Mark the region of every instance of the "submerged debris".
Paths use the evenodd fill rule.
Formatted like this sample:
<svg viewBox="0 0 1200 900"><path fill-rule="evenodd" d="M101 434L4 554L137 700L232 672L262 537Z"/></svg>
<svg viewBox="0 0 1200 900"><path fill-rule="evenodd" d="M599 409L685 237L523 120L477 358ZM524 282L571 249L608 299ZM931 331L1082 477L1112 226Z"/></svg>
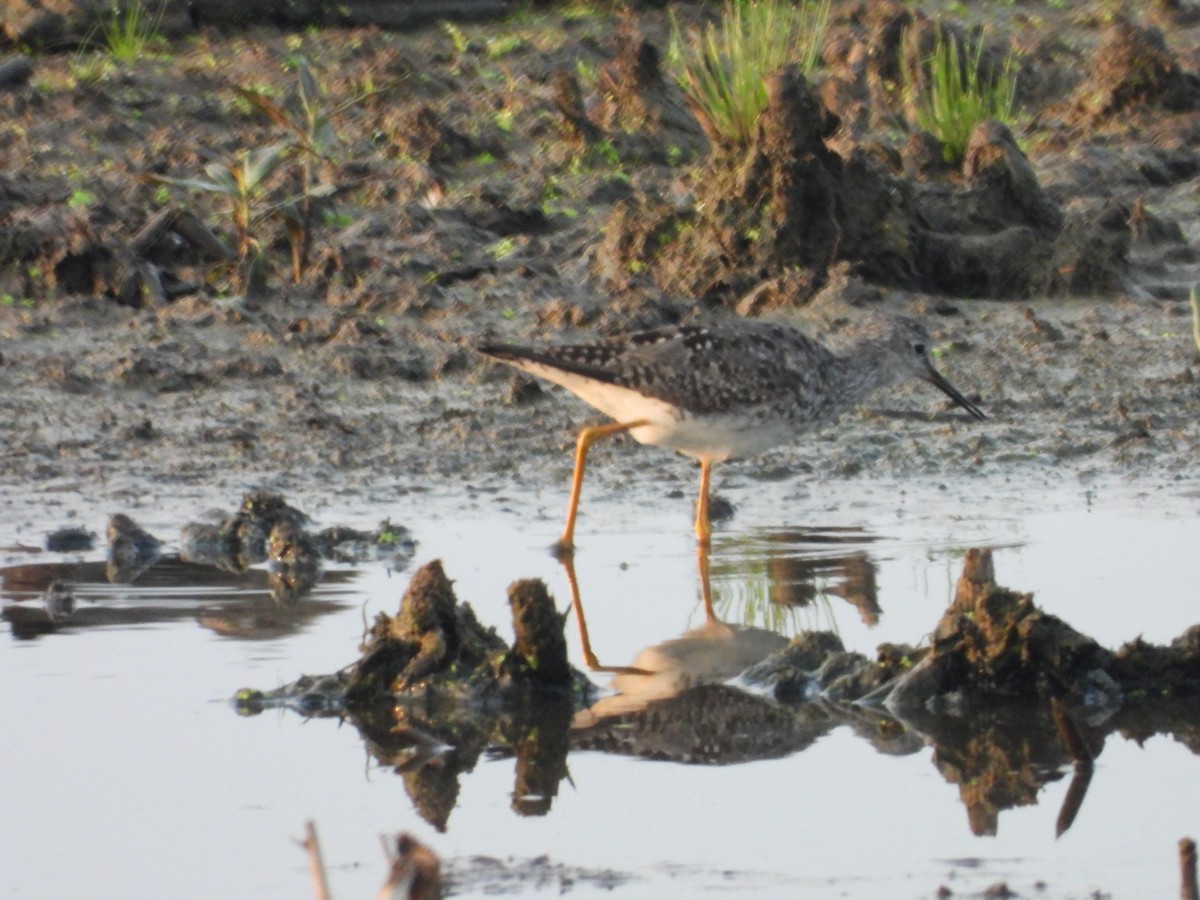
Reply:
<svg viewBox="0 0 1200 900"><path fill-rule="evenodd" d="M70 586L53 580L43 597L43 608L51 623L56 625L66 620L74 613L76 602L74 595Z"/></svg>
<svg viewBox="0 0 1200 900"><path fill-rule="evenodd" d="M275 572L280 572L281 596L295 598L311 587L319 573L320 559L341 562L353 562L368 559L389 559L394 569L401 570L410 562L416 546L408 530L385 519L376 532L365 532L343 526L332 526L312 535L307 529L312 522L306 514L288 504L282 496L266 492L254 492L245 496L239 509L231 515L218 514L218 521L189 523L181 529L180 556L186 561L215 566L226 571L239 573L270 558Z"/></svg>
<svg viewBox="0 0 1200 900"><path fill-rule="evenodd" d="M277 494L259 492L246 495L239 510L230 516L219 512L210 521L183 526L178 554L124 513L111 516L107 529L109 545L105 560L65 559L0 568L0 584L6 599L2 614L17 639L35 639L65 629L77 630L133 623L144 624L190 618L222 636L243 638L276 637L295 632L314 619L342 607L336 599L309 596L320 586L331 589L352 574L345 566L326 568L325 562L382 561L397 571L407 566L416 545L407 529L385 520L375 532L334 525L316 534L307 530L308 517ZM91 535L83 528L57 530L47 542L60 554L78 554ZM198 588L194 595L181 600L176 589ZM127 586L114 593L112 585Z"/></svg>
<svg viewBox="0 0 1200 900"><path fill-rule="evenodd" d="M46 537L46 549L51 552L66 553L91 551L95 544L95 534L82 527L75 526L59 528Z"/></svg>
<svg viewBox="0 0 1200 900"><path fill-rule="evenodd" d="M239 572L268 559L268 543L272 530L284 524L301 532L310 521L307 515L291 506L279 495L266 492L255 492L246 495L238 511L217 524L193 523L184 526L181 533L181 557L187 561L209 564L233 572Z"/></svg>
<svg viewBox="0 0 1200 900"><path fill-rule="evenodd" d="M159 559L162 553L162 545L159 540L136 524L128 515L116 514L110 517L107 528L108 544L108 579L114 583L130 583Z"/></svg>
<svg viewBox="0 0 1200 900"><path fill-rule="evenodd" d="M289 520L284 520L274 526L269 533L267 541L267 555L270 561L271 591L276 600L283 601L295 599L309 592L319 579L321 572L321 559L315 543L303 529Z"/></svg>
<svg viewBox="0 0 1200 900"><path fill-rule="evenodd" d="M441 864L438 855L405 831L395 836L391 867L385 884L381 890L381 896L400 898L407 900L439 900L442 896Z"/></svg>

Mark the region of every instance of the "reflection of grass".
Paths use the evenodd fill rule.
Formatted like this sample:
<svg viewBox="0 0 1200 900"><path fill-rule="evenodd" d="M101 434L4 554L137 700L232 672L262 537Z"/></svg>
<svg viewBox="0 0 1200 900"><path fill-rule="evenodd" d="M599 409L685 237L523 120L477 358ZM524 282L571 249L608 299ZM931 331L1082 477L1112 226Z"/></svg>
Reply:
<svg viewBox="0 0 1200 900"><path fill-rule="evenodd" d="M715 566L711 574L714 608L719 619L734 624L768 629L787 636L815 630L838 631L832 603L823 585L814 585L814 599L805 605L789 605L773 602L772 595L773 580L768 567L768 559L739 556L732 563Z"/></svg>

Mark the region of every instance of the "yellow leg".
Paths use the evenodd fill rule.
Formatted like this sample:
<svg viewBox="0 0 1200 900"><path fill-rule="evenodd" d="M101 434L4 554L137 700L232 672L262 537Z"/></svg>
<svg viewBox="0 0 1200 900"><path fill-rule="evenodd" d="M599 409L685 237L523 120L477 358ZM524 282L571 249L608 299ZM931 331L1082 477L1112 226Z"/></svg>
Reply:
<svg viewBox="0 0 1200 900"><path fill-rule="evenodd" d="M570 554L574 549L573 537L576 517L580 500L588 450L593 443L608 437L648 424L644 419L628 423L612 423L604 425L586 427L580 432L577 443L573 479L566 524L562 535L554 549L560 554Z"/></svg>
<svg viewBox="0 0 1200 900"><path fill-rule="evenodd" d="M711 542L711 525L709 519L709 494L712 466L711 460L703 459L701 463L701 475L699 497L697 503L695 530L699 545L703 548L708 548Z"/></svg>
<svg viewBox="0 0 1200 900"><path fill-rule="evenodd" d="M701 596L704 607L707 623L713 623L718 621L714 610L711 587L710 574L709 549L707 544L699 543L697 549L697 561L700 580Z"/></svg>
<svg viewBox="0 0 1200 900"><path fill-rule="evenodd" d="M572 609L576 617L583 657L586 664L591 671L619 674L648 675L653 674L641 668L603 665L599 662L592 649L572 556L565 553L560 560L566 572L572 600Z"/></svg>

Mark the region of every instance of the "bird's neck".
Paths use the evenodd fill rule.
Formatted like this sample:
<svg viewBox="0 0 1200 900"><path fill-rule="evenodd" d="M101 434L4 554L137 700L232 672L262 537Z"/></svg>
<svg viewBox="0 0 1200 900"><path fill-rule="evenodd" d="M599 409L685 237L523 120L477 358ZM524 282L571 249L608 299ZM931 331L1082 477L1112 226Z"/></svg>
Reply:
<svg viewBox="0 0 1200 900"><path fill-rule="evenodd" d="M879 366L879 355L887 351L876 341L867 341L850 346L843 353L835 354L836 364L830 368L830 394L836 396L845 408L856 406L877 390L895 381L893 372L889 366Z"/></svg>

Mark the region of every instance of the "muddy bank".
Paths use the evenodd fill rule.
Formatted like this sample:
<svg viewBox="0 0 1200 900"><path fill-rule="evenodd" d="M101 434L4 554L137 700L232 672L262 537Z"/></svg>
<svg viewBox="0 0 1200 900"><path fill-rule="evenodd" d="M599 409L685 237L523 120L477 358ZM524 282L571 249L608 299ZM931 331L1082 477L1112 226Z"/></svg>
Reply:
<svg viewBox="0 0 1200 900"><path fill-rule="evenodd" d="M1169 493L1195 491L1197 376L1185 290L1194 279L1195 185L1192 22L1183 17L1155 37L1153 20L1112 23L1039 6L1036 16L993 21L988 53L1020 48L1031 121L1024 136L987 128L963 169L911 166L907 133L888 137L900 107L885 68L905 23L927 35L929 19L885 4L865 18L856 7L835 7L825 68L808 82L783 74L774 83L777 108L760 144L739 153L715 145L683 100L662 62L668 23L660 9L579 18L549 6L518 21L401 33L337 29L319 35L203 30L135 63L116 66L98 55L37 54L30 79L0 92L9 123L0 217L9 236L0 275L0 409L7 426L0 470L8 513L24 522L47 520L31 488L52 490L67 512L93 517L92 504L164 493L210 503L254 486L281 489L313 506L343 491L387 501L431 489L521 492L563 484L572 432L589 413L579 404L486 365L468 347L483 337L564 336L738 313L786 315L836 340L844 325L878 304L928 322L949 375L988 411L989 424L966 429L938 414L925 396L895 393L808 443L734 469L757 481L785 468L805 481L964 476L996 488L1017 482L1101 491L1137 480ZM262 252L251 272L229 260L236 233L221 197L153 179L197 177L214 153L223 160L286 140L287 131L246 97L257 96L294 116L299 56L309 65L337 152L307 171L315 190L303 245L293 243L285 219L261 217L251 238ZM631 465L666 493L688 477L683 463L620 443L597 451L596 491L621 489ZM291 194L305 171L294 160L276 170L263 201ZM1132 82L1129 66L1150 54L1153 78ZM755 184L771 191L773 218L764 218ZM705 9L680 6L685 23L704 20Z"/></svg>

